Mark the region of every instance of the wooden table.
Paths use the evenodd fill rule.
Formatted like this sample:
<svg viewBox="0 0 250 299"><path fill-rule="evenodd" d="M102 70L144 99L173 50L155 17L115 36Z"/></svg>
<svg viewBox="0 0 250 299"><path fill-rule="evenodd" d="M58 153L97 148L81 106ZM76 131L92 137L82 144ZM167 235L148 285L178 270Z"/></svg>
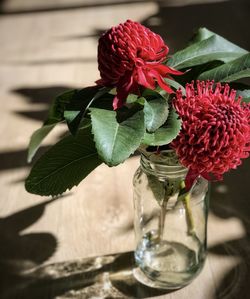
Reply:
<svg viewBox="0 0 250 299"><path fill-rule="evenodd" d="M172 292L150 289L135 281L132 275L134 241L133 224L132 176L139 163L138 157L133 157L118 167L112 168L102 165L89 175L85 181L64 196L56 199L44 198L26 193L23 182L30 168L25 161L27 144L31 133L40 126L48 108L48 104L56 94L68 88L91 85L98 77L96 58L97 37L103 30L128 18L140 21L164 33L165 15L172 11L168 32L181 31L174 21L191 7L167 8L152 1L119 1L113 4L107 1L56 1L56 6L49 1L37 1L34 7L30 1L11 0L4 3L5 12L0 17L1 54L0 59L1 102L0 155L0 298L32 299L69 298L123 298L210 299L214 298L233 299L247 299L250 280L250 231L249 160L245 161L244 165L226 177L224 181L213 185L208 230L209 254L203 271L192 284L180 290ZM174 46L182 45L188 37L183 28L183 35L172 35L168 42ZM43 149L54 142L60 136L65 128L59 127L45 141ZM228 3L222 3L216 6L227 14ZM246 8L243 1L237 8L244 15ZM248 46L243 31L241 45ZM243 24L235 21L234 25L239 29ZM207 5L208 10L215 4ZM196 11L200 6L192 6Z"/></svg>

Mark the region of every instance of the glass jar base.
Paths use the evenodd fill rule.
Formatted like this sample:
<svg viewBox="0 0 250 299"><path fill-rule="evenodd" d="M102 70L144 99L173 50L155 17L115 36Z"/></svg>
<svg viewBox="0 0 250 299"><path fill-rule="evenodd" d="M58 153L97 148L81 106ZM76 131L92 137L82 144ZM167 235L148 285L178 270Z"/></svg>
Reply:
<svg viewBox="0 0 250 299"><path fill-rule="evenodd" d="M151 279L147 276L146 277L145 273L138 267L133 270L133 274L136 280L144 285L154 288L170 290L176 290L181 288L187 285L189 283L179 285L175 285L164 282L158 281Z"/></svg>
<svg viewBox="0 0 250 299"><path fill-rule="evenodd" d="M135 258L138 269L134 270L134 275L138 281L142 282L142 283L152 287L168 289L177 289L188 285L200 272L203 267L205 259L205 252L202 248L197 239L198 254L193 250L183 244L176 242L171 242L159 239L159 233L157 230L153 230L144 235L135 252Z"/></svg>

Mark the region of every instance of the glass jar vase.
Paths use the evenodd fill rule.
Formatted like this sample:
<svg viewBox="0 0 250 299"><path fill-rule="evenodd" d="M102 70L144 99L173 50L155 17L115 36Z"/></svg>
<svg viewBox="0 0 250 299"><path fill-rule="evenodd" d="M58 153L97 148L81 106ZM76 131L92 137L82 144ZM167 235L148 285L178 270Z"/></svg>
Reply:
<svg viewBox="0 0 250 299"><path fill-rule="evenodd" d="M136 241L135 259L138 267L134 271L134 276L141 282L152 287L170 289L175 289L180 288L190 283L200 272L205 262L207 247L207 229L208 197L206 196L208 188L208 182L200 176L195 182L188 193L185 188L185 177L187 173L187 169L180 165L172 149L157 154L154 153L145 155L141 155L141 164L134 176L134 203L135 213L134 222Z"/></svg>

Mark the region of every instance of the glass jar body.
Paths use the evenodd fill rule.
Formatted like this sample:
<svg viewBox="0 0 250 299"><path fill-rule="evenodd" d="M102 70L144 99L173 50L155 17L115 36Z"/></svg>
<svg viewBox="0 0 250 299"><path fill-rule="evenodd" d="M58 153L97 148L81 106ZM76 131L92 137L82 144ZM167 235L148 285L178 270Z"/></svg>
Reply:
<svg viewBox="0 0 250 299"><path fill-rule="evenodd" d="M135 213L134 222L136 241L135 259L138 267L134 271L134 275L138 280L147 285L158 288L175 289L182 287L190 283L200 272L205 262L207 247L207 229L208 197L206 196L208 188L208 182L200 176L187 194L184 190L183 185L187 171L186 169L179 165L168 165L162 160L156 163L151 161L142 155L141 161L141 165L136 172L134 178L134 205Z"/></svg>

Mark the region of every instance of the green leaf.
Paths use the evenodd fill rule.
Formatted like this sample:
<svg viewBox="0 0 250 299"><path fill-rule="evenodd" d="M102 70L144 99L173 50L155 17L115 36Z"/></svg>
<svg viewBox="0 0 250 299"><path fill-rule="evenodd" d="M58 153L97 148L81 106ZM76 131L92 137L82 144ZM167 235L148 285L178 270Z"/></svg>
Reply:
<svg viewBox="0 0 250 299"><path fill-rule="evenodd" d="M144 97L140 97L137 95L133 94L129 94L126 100L127 105L128 104L132 104L136 103L142 105L144 105L145 99Z"/></svg>
<svg viewBox="0 0 250 299"><path fill-rule="evenodd" d="M179 83L177 81L166 78L164 80L171 86L175 88L177 90L181 89L183 95L186 95L186 91L184 87Z"/></svg>
<svg viewBox="0 0 250 299"><path fill-rule="evenodd" d="M165 123L168 117L169 109L168 103L165 98L160 97L159 98L151 101L145 101L144 106L145 125L148 132L153 132Z"/></svg>
<svg viewBox="0 0 250 299"><path fill-rule="evenodd" d="M134 94L129 94L127 97L126 102L129 104L137 102L138 98L138 95Z"/></svg>
<svg viewBox="0 0 250 299"><path fill-rule="evenodd" d="M104 162L110 166L114 166L120 164L132 154L139 146L145 130L144 123L144 115L143 111L140 111L120 123L117 122L116 115L116 111L109 111L101 109L94 108L90 108L91 113L92 129L96 146L98 153Z"/></svg>
<svg viewBox="0 0 250 299"><path fill-rule="evenodd" d="M239 96L242 96L242 101L248 103L250 102L250 89L246 89L242 90L237 90L237 94L235 95Z"/></svg>
<svg viewBox="0 0 250 299"><path fill-rule="evenodd" d="M44 125L55 124L60 122L64 120L64 112L67 104L70 102L77 90L69 90L64 93L59 95L53 100L51 105L49 111L47 119L44 123Z"/></svg>
<svg viewBox="0 0 250 299"><path fill-rule="evenodd" d="M64 117L68 123L69 123L73 122L75 118L79 115L80 111L64 111Z"/></svg>
<svg viewBox="0 0 250 299"><path fill-rule="evenodd" d="M193 44L182 50L176 53L168 60L167 64L172 67L177 69L181 69L191 67L209 62L211 61L218 60L225 62L231 61L247 53L247 51L239 47L220 36L216 34L208 34L209 37Z"/></svg>
<svg viewBox="0 0 250 299"><path fill-rule="evenodd" d="M216 82L229 82L237 80L242 78L249 77L250 77L250 53L249 53L245 55L244 55L239 58L222 65L211 70L202 73L198 78L198 79L203 80L212 79Z"/></svg>
<svg viewBox="0 0 250 299"><path fill-rule="evenodd" d="M93 140L93 136L91 135L90 128L80 130L76 136L71 135L64 138L47 151L34 165L25 183L25 187L28 192L41 195L48 196L50 195L55 196L61 194L67 190L77 185L93 170L103 162L98 157L98 155Z"/></svg>
<svg viewBox="0 0 250 299"><path fill-rule="evenodd" d="M143 144L154 146L159 146L168 144L179 134L181 127L181 121L178 116L178 114L174 111L173 107L169 112L169 116L165 125L157 130L153 133L145 133L144 137L142 141Z"/></svg>
<svg viewBox="0 0 250 299"><path fill-rule="evenodd" d="M250 100L250 86L244 83L236 82L230 82L230 88L236 90L236 99L239 96L243 97L242 98L242 102L247 102L247 104Z"/></svg>
<svg viewBox="0 0 250 299"><path fill-rule="evenodd" d="M70 100L73 96L75 92L74 90L70 90L56 97L53 101L50 107L47 119L44 123L43 126L34 132L31 137L28 148L28 153L27 162L31 162L40 145L44 139L56 125L64 120L63 111L64 113L65 106Z"/></svg>
<svg viewBox="0 0 250 299"><path fill-rule="evenodd" d="M196 81L201 73L210 69L212 69L223 64L223 62L217 61L213 61L200 65L195 66L190 69L181 76L179 76L178 81L178 82L184 86L185 85L193 81Z"/></svg>
<svg viewBox="0 0 250 299"><path fill-rule="evenodd" d="M45 124L48 124L60 122L64 120L67 122L69 129L72 134L75 134L77 130L86 109L94 100L100 97L110 90L107 88L103 88L99 86L92 86L81 89L70 90L56 97L51 106L49 111L48 118L45 122Z"/></svg>
<svg viewBox="0 0 250 299"><path fill-rule="evenodd" d="M165 188L164 181L160 181L158 177L153 175L149 174L146 173L147 178L148 182L148 187L152 192L156 200L160 203L162 203L164 199L165 195Z"/></svg>
<svg viewBox="0 0 250 299"><path fill-rule="evenodd" d="M250 103L250 97L246 98L243 98L242 101L246 103Z"/></svg>
<svg viewBox="0 0 250 299"><path fill-rule="evenodd" d="M52 123L54 124L46 125L45 125L34 132L31 137L30 140L28 148L28 154L27 161L30 163L32 160L40 145L42 140L48 135L51 130L55 127L56 123Z"/></svg>
<svg viewBox="0 0 250 299"><path fill-rule="evenodd" d="M159 88L154 89L156 90L148 89L144 89L142 94L142 98L143 97L147 99L147 101L159 98L160 97L164 98L163 95L162 96L160 92L163 90Z"/></svg>
<svg viewBox="0 0 250 299"><path fill-rule="evenodd" d="M165 82L176 90L177 90L181 89L184 96L186 93L185 88L180 83L175 80L170 79L168 78L164 78L164 80ZM161 95L163 97L167 99L169 98L169 92L168 94L165 90L161 89L162 88L158 86L154 91ZM179 78L178 76L178 80L180 80L180 76ZM182 78L183 78L183 74L181 77Z"/></svg>
<svg viewBox="0 0 250 299"><path fill-rule="evenodd" d="M87 87L83 89L79 90L75 90L75 92L70 100L65 106L64 115L63 115L66 121L71 134L75 135L79 127L79 125L86 112L90 106L95 100L100 98L101 97L109 91L109 89L105 88L101 88L98 86L94 86L92 87ZM111 95L109 97L113 98Z"/></svg>
<svg viewBox="0 0 250 299"><path fill-rule="evenodd" d="M193 44L201 41L207 39L212 36L216 34L215 33L211 31L204 27L200 28L199 28L197 32L195 34L190 43L191 44Z"/></svg>
<svg viewBox="0 0 250 299"><path fill-rule="evenodd" d="M81 121L80 126L79 124L79 129L82 129L87 128L91 126L91 120L88 118L83 118Z"/></svg>
<svg viewBox="0 0 250 299"><path fill-rule="evenodd" d="M142 99L149 101L150 101L161 98L165 100L166 101L168 101L169 97L169 94L165 92L166 91L162 89L158 86L155 90L149 89L144 89L142 95ZM180 86L180 84L176 82L176 85ZM174 80L170 80L173 81L174 83Z"/></svg>
<svg viewBox="0 0 250 299"><path fill-rule="evenodd" d="M88 105L95 99L104 95L110 89L101 88L97 86L93 86L78 90L70 90L56 97L53 101L50 107L47 119L44 123L42 127L35 132L34 133L31 138L29 146L28 161L30 162L32 159L43 140L56 125L57 124L65 120L66 120L70 131L72 134L76 134ZM104 99L102 99L102 103L107 106ZM109 96L112 98L111 94L105 96L109 98ZM112 100L108 99L109 105Z"/></svg>

